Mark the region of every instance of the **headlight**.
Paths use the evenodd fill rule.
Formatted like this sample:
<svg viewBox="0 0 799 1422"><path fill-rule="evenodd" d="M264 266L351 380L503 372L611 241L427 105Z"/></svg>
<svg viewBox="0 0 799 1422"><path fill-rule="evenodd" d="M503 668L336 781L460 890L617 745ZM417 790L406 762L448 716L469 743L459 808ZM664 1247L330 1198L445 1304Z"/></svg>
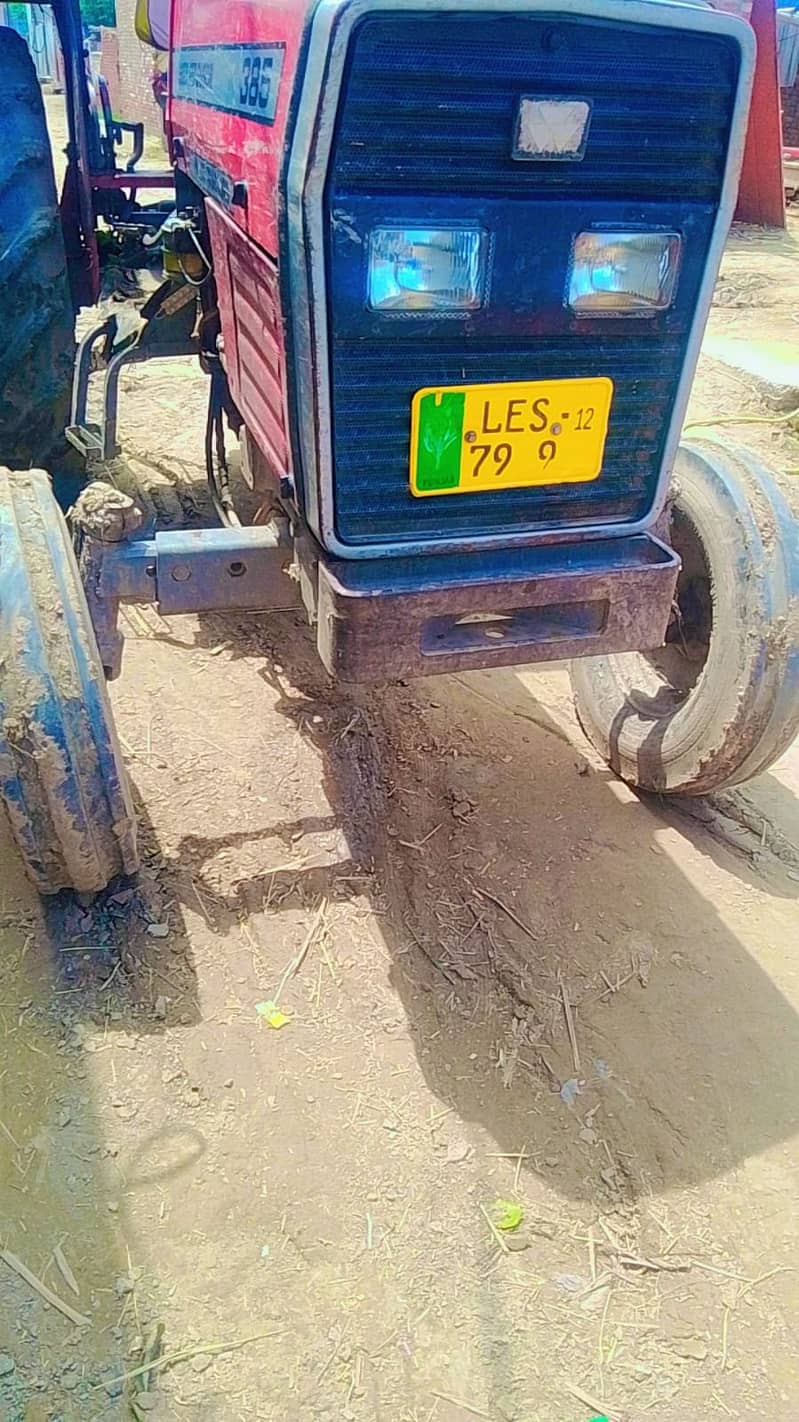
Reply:
<svg viewBox="0 0 799 1422"><path fill-rule="evenodd" d="M466 312L479 308L483 304L488 236L482 229L435 229L379 227L372 230L369 247L368 302L370 309L387 312L441 311Z"/></svg>
<svg viewBox="0 0 799 1422"><path fill-rule="evenodd" d="M569 286L568 304L577 315L646 315L667 309L672 304L676 283L681 245L680 235L669 233L612 231L608 232L581 232L575 240Z"/></svg>

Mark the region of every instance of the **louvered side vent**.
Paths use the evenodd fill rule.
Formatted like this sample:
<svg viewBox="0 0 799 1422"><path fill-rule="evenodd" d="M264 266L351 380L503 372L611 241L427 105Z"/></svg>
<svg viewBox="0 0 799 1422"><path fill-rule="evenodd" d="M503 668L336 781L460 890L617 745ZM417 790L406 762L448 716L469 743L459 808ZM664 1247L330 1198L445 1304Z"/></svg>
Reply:
<svg viewBox="0 0 799 1422"><path fill-rule="evenodd" d="M238 373L238 391L257 441L275 477L279 477L288 467L283 388L283 348L281 339L277 272L272 263L255 248L229 251L228 257L232 299L231 306L235 321Z"/></svg>

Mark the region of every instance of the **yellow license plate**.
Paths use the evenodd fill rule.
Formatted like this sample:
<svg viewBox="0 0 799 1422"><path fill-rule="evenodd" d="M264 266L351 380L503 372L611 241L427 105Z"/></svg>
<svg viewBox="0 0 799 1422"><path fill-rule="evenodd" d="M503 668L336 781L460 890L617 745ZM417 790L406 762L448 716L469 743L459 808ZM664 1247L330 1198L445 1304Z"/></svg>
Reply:
<svg viewBox="0 0 799 1422"><path fill-rule="evenodd" d="M417 497L591 481L600 475L614 386L608 377L501 383L426 388L415 393L412 404L410 482L412 493Z"/></svg>

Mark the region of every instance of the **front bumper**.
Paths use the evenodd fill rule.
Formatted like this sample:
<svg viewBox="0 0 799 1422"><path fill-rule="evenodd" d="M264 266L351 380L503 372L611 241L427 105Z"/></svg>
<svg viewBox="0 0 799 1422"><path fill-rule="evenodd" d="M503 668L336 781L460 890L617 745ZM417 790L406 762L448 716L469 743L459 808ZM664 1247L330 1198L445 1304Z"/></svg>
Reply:
<svg viewBox="0 0 799 1422"><path fill-rule="evenodd" d="M361 682L655 648L663 643L680 565L677 555L653 535L644 535L507 550L478 551L425 557L352 561L328 559L306 541L298 548L306 599L316 606L318 650L327 670L343 681Z"/></svg>
<svg viewBox="0 0 799 1422"><path fill-rule="evenodd" d="M82 520L80 569L103 664L111 678L120 672L122 647L117 615L122 602L154 602L163 615L220 609L270 612L304 604L316 627L318 651L327 670L345 682L362 682L658 647L664 640L679 569L679 557L652 534L514 549L464 552L394 559L346 560L329 558L306 532L293 541L286 518L266 526L158 532L151 538L130 538L111 526L116 509L111 507L106 532Z"/></svg>

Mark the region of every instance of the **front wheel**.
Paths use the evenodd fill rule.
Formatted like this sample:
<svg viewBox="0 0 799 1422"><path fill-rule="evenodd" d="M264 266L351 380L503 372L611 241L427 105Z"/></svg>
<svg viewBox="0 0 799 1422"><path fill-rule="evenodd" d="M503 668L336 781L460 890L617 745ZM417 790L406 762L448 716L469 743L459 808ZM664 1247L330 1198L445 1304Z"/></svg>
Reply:
<svg viewBox="0 0 799 1422"><path fill-rule="evenodd" d="M671 499L671 543L682 559L672 619L663 648L647 653L630 653L573 662L571 672L577 714L586 736L622 779L648 791L700 795L745 781L768 769L799 733L799 527L770 475L751 453L707 438L682 443L676 459Z"/></svg>
<svg viewBox="0 0 799 1422"><path fill-rule="evenodd" d="M114 876L133 873L138 865L134 809L114 727L103 671L77 565L65 523L52 494L48 477L41 469L14 473L0 469L0 798L29 877L44 895L66 888L93 893L103 889Z"/></svg>

